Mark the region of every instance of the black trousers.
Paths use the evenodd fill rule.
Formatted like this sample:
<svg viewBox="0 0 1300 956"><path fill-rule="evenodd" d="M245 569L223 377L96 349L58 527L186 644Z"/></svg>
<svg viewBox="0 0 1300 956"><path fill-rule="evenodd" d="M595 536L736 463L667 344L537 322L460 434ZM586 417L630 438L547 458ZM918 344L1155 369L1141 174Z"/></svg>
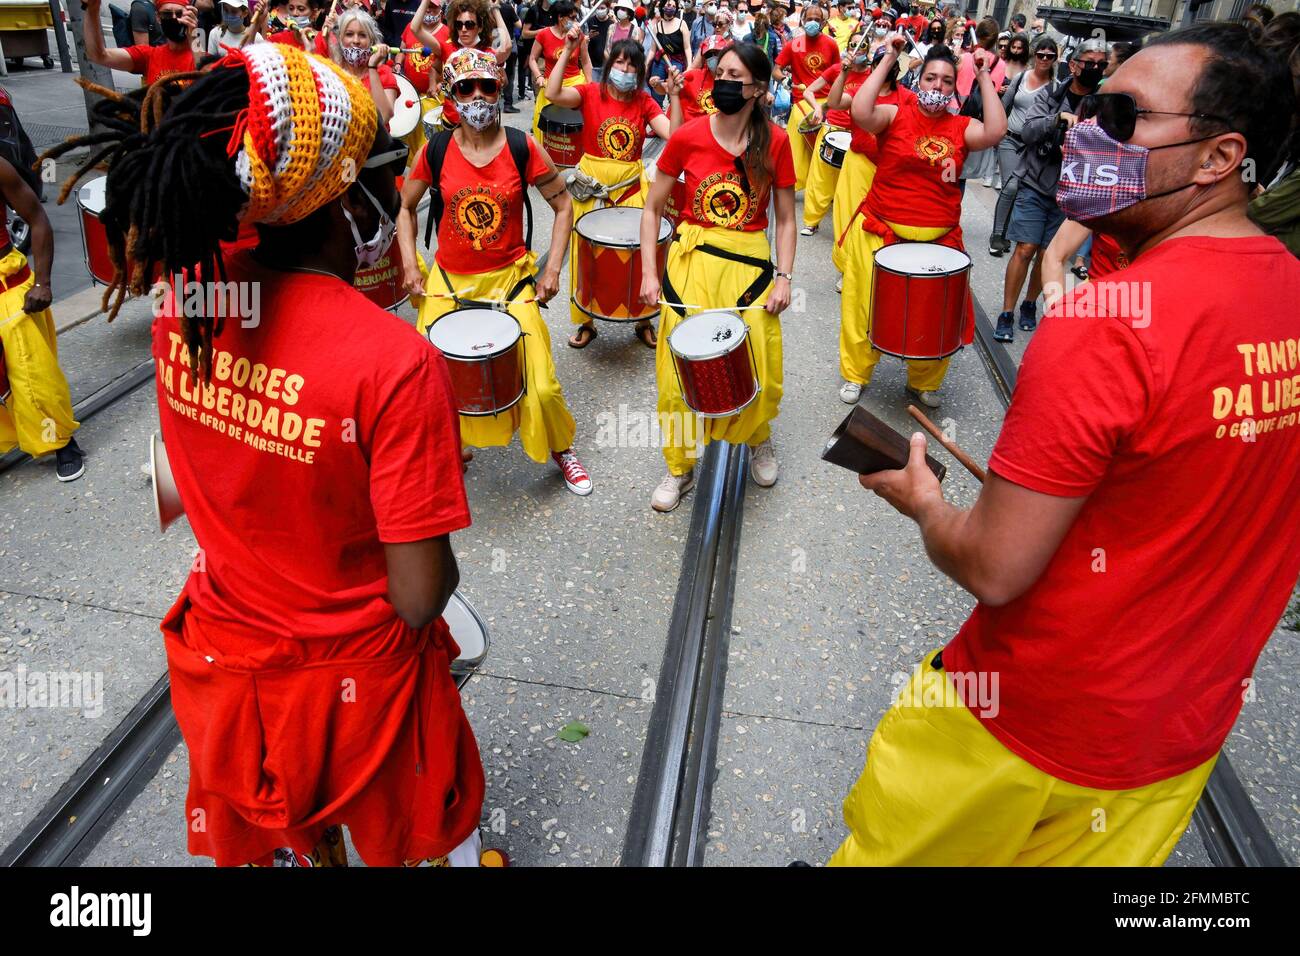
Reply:
<svg viewBox="0 0 1300 956"><path fill-rule="evenodd" d="M509 107L513 105L514 73L518 66L518 59L517 54L512 52L504 65L505 79L504 95L505 99L505 106ZM522 88L519 93L519 97L522 98L523 94Z"/></svg>

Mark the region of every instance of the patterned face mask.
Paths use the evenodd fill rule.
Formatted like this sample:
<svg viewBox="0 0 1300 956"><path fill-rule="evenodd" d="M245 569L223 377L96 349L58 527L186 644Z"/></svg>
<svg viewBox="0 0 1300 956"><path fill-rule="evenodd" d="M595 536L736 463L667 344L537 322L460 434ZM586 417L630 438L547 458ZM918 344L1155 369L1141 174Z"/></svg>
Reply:
<svg viewBox="0 0 1300 956"><path fill-rule="evenodd" d="M473 100L464 104L458 103L457 108L461 117L469 126L478 131L486 129L499 121L501 105L499 101L491 103L481 97L477 97Z"/></svg>
<svg viewBox="0 0 1300 956"><path fill-rule="evenodd" d="M953 93L939 90L922 90L917 93L918 104L924 109L931 112L937 112L945 109L953 97Z"/></svg>
<svg viewBox="0 0 1300 956"><path fill-rule="evenodd" d="M360 65L368 61L371 54L369 49L365 47L345 47L342 48L342 55L346 63L353 66Z"/></svg>

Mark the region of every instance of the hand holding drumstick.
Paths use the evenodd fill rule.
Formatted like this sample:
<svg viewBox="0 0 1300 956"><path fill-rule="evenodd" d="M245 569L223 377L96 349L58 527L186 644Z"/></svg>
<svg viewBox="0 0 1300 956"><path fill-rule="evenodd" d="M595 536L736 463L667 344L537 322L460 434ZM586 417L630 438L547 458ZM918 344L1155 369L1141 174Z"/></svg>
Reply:
<svg viewBox="0 0 1300 956"><path fill-rule="evenodd" d="M984 483L986 479L986 472L958 446L944 435L936 425L922 412L916 406L908 404L907 412L980 482Z"/></svg>

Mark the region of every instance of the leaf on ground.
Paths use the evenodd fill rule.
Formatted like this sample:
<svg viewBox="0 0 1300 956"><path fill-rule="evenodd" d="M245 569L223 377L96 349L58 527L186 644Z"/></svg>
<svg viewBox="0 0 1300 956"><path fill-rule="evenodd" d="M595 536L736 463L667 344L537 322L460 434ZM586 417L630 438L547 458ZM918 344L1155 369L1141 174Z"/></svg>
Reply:
<svg viewBox="0 0 1300 956"><path fill-rule="evenodd" d="M570 722L561 729L557 735L559 739L569 742L576 742L581 740L587 736L590 732L589 728L585 725L579 722Z"/></svg>

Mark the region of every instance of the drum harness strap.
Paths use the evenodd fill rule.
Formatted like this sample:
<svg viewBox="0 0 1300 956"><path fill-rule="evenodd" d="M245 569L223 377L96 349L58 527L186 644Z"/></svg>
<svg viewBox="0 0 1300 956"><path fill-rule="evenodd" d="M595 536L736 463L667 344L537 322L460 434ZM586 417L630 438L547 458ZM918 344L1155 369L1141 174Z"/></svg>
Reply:
<svg viewBox="0 0 1300 956"><path fill-rule="evenodd" d="M536 287L535 275L524 275L508 292L500 302L483 301L460 297L452 294L453 301L458 308L486 308L504 310L503 306L508 306L523 289L530 285ZM450 294L453 289L453 284L445 270L440 264L436 264Z"/></svg>
<svg viewBox="0 0 1300 956"><path fill-rule="evenodd" d="M750 307L772 281L775 269L771 259L760 259L740 254L706 243L701 243L695 248L699 251L726 260L751 266L760 270L759 276L750 284L736 301L736 306L741 308ZM671 303L680 303L680 297L672 285L666 269L662 283L664 299ZM675 304L670 306L683 319L686 315L685 309Z"/></svg>
<svg viewBox="0 0 1300 956"><path fill-rule="evenodd" d="M426 248L431 248L431 240L434 227L440 223L444 209L444 202L441 186L441 173L447 151L452 139L452 131L444 130L436 134L426 145L426 158L431 174L429 215L427 219L424 240ZM521 185L521 193L527 221L525 243L526 249L532 251L533 216L528 191L527 169L530 156L527 132L511 127L504 127L508 149L519 174Z"/></svg>

